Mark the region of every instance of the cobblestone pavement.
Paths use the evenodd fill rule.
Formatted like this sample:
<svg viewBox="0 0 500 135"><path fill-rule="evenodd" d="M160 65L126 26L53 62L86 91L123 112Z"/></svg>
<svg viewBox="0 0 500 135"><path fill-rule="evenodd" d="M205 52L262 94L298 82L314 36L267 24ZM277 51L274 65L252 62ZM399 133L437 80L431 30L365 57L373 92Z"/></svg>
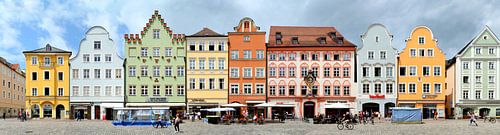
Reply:
<svg viewBox="0 0 500 135"><path fill-rule="evenodd" d="M478 122L479 126L469 126L467 120L424 120L425 124L392 124L389 122L378 122L373 125L369 124L365 125L356 125L354 130L338 130L335 124L315 124L305 123L301 121L288 121L285 123L270 123L263 125L256 125L252 124L242 125L238 124L228 125L211 125L200 122L201 121L193 122L189 121L180 125L182 132L176 134L195 135L286 135L320 135L343 134L391 135L410 134L424 134L428 135L432 134L441 135L445 134L454 135L460 134L465 135L469 134L482 135L496 135L500 134L500 123L493 124L489 123ZM15 135L19 134L38 135L38 134L45 135L111 135L138 134L145 135L168 134L175 134L173 127L160 129L156 129L150 126L132 126L128 127L118 126L113 126L110 121L104 121L90 120L79 122L71 120L31 120L27 122L20 122L14 119L9 119L5 120L0 120L0 135Z"/></svg>

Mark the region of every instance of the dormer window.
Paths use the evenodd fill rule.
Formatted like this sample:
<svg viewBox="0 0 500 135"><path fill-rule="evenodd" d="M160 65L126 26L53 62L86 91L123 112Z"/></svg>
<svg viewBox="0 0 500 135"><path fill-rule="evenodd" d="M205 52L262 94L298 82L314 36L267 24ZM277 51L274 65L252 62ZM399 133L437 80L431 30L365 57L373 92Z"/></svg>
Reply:
<svg viewBox="0 0 500 135"><path fill-rule="evenodd" d="M47 46L46 49L46 51L51 51L52 50L51 46Z"/></svg>
<svg viewBox="0 0 500 135"><path fill-rule="evenodd" d="M343 38L341 37L339 37L337 41L338 44L343 44L344 42L343 43Z"/></svg>
<svg viewBox="0 0 500 135"><path fill-rule="evenodd" d="M292 37L292 44L298 44L299 42L298 41L298 37Z"/></svg>
<svg viewBox="0 0 500 135"><path fill-rule="evenodd" d="M281 45L282 44L282 40L281 39L277 39L276 42L277 45Z"/></svg>
<svg viewBox="0 0 500 135"><path fill-rule="evenodd" d="M379 37L377 35L375 38L376 43L377 42L379 42Z"/></svg>
<svg viewBox="0 0 500 135"><path fill-rule="evenodd" d="M425 38L423 37L418 37L418 43L420 44L424 44L425 42Z"/></svg>
<svg viewBox="0 0 500 135"><path fill-rule="evenodd" d="M329 38L335 38L336 36L336 32L330 32L327 34L331 37Z"/></svg>
<svg viewBox="0 0 500 135"><path fill-rule="evenodd" d="M485 40L489 37L485 35L486 36L483 36L484 41Z"/></svg>
<svg viewBox="0 0 500 135"><path fill-rule="evenodd" d="M326 37L320 37L319 39L319 43L322 44L326 44Z"/></svg>
<svg viewBox="0 0 500 135"><path fill-rule="evenodd" d="M282 37L281 32L276 32L276 39L281 39Z"/></svg>

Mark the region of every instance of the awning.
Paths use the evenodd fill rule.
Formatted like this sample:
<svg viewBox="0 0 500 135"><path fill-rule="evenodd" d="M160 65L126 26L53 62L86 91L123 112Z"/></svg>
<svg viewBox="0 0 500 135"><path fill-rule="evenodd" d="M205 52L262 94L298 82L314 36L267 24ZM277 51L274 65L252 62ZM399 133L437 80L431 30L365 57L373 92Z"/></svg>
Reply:
<svg viewBox="0 0 500 135"><path fill-rule="evenodd" d="M187 104L183 103L126 103L126 106L129 107L167 107L180 106L184 106Z"/></svg>
<svg viewBox="0 0 500 135"><path fill-rule="evenodd" d="M208 109L201 109L201 111L216 112L231 111L235 111L235 109L233 108L212 108Z"/></svg>
<svg viewBox="0 0 500 135"><path fill-rule="evenodd" d="M349 109L353 107L349 107L349 104L343 103L333 103L329 104L325 104L325 108L341 109Z"/></svg>
<svg viewBox="0 0 500 135"><path fill-rule="evenodd" d="M246 103L255 103L253 104L258 103L265 103L265 101L246 101Z"/></svg>
<svg viewBox="0 0 500 135"><path fill-rule="evenodd" d="M295 107L295 105L293 104L278 104L266 103L262 103L254 106L259 107Z"/></svg>
<svg viewBox="0 0 500 135"><path fill-rule="evenodd" d="M232 103L230 104L221 105L221 106L226 107L245 107L247 106L239 103Z"/></svg>

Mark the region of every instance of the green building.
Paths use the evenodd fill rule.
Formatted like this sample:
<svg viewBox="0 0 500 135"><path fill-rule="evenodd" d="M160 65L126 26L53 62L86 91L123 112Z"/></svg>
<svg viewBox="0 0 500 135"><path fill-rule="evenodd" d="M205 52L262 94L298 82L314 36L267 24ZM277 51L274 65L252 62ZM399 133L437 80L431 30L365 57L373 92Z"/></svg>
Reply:
<svg viewBox="0 0 500 135"><path fill-rule="evenodd" d="M186 52L185 48L186 42L184 34L173 34L172 30L167 25L165 21L157 11L156 10L144 27L140 34L125 34L125 63L126 75L125 79L126 95L125 97L126 107L156 107L169 108L174 113L179 113L185 110L186 103L185 68Z"/></svg>

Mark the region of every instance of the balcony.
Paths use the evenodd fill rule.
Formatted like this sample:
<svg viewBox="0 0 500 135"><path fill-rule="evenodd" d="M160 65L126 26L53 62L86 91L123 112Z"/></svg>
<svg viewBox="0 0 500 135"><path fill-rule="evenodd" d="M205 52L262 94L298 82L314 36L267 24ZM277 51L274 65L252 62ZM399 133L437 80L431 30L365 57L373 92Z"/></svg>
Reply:
<svg viewBox="0 0 500 135"><path fill-rule="evenodd" d="M50 68L54 68L55 63L40 63L39 68L46 69Z"/></svg>

